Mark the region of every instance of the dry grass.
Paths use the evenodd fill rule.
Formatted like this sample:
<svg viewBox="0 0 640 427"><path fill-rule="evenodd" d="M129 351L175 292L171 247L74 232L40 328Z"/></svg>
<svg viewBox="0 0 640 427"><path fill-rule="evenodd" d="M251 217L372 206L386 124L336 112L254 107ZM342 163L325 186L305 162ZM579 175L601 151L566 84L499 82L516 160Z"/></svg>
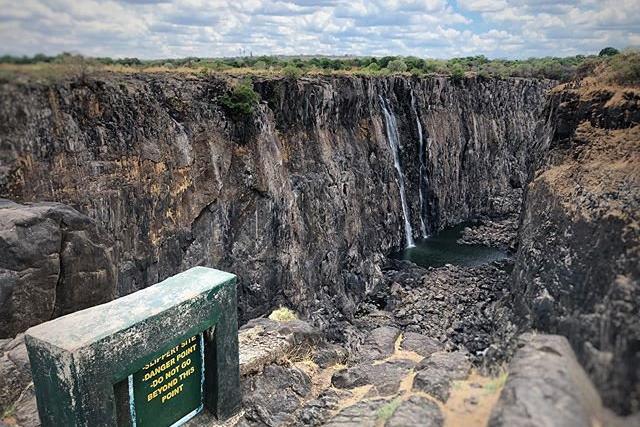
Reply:
<svg viewBox="0 0 640 427"><path fill-rule="evenodd" d="M456 381L449 398L446 403L441 406L445 419L445 427L470 426L486 426L488 422L492 410L498 400L507 378L506 371L497 377L485 377L473 371L470 376L464 381Z"/></svg>
<svg viewBox="0 0 640 427"><path fill-rule="evenodd" d="M286 322L294 320L298 320L298 317L295 312L285 307L280 307L272 312L268 317L271 320L282 322Z"/></svg>

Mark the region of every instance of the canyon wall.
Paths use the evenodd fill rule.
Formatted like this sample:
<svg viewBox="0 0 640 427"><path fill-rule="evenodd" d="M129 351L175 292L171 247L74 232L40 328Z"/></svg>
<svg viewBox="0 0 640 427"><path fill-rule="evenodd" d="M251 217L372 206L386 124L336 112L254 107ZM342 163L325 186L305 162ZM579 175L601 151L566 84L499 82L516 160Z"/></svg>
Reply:
<svg viewBox="0 0 640 427"><path fill-rule="evenodd" d="M476 215L495 215L519 208L519 195L527 179L532 154L538 151L539 120L551 82L520 79L469 78L456 81L447 78L371 77L255 78L253 84L262 100L250 116L237 117L228 113L218 102L233 82L223 78L173 74L109 74L44 83L25 80L0 84L0 196L19 202L54 201L65 203L91 218L113 243L113 260L117 267L117 291L120 296L144 287L194 265L207 265L239 274L240 319L250 319L283 302L311 316L322 316L334 306L350 317L356 303L381 277L378 265L384 254L405 245L405 224L390 136L397 132L398 159L404 177L408 221L414 238Z"/></svg>
<svg viewBox="0 0 640 427"><path fill-rule="evenodd" d="M566 336L600 392L606 405L623 414L640 411L640 93L637 89L609 87L588 81L555 88L547 108L550 120L546 126L553 129L549 142L550 149L527 190L520 232L520 242L514 274L513 294L519 316L525 326Z"/></svg>

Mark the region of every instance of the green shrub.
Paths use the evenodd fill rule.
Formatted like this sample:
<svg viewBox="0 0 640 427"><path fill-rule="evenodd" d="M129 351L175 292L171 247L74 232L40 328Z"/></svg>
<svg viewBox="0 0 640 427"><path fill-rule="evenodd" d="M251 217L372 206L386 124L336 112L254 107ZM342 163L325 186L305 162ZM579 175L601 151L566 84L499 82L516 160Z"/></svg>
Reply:
<svg viewBox="0 0 640 427"><path fill-rule="evenodd" d="M389 62L386 67L390 72L394 73L398 73L407 71L407 66L405 62L400 59L396 59Z"/></svg>
<svg viewBox="0 0 640 427"><path fill-rule="evenodd" d="M373 62L366 67L367 69L368 70L374 72L380 71L380 67L377 63Z"/></svg>
<svg viewBox="0 0 640 427"><path fill-rule="evenodd" d="M460 81L464 78L465 74L464 70L460 64L454 64L451 68L450 72L451 74L451 78L455 81Z"/></svg>
<svg viewBox="0 0 640 427"><path fill-rule="evenodd" d="M253 67L254 69L263 70L267 69L268 67L265 61L261 60L257 60L253 65Z"/></svg>
<svg viewBox="0 0 640 427"><path fill-rule="evenodd" d="M230 93L226 94L220 98L220 102L232 115L239 116L247 116L252 114L260 99L259 94L254 91L252 83L250 79L245 79L244 81L234 86Z"/></svg>
<svg viewBox="0 0 640 427"><path fill-rule="evenodd" d="M593 76L596 72L597 68L603 64L604 58L599 58L593 57L595 58L589 58L576 67L574 74L574 79L579 80L589 76Z"/></svg>
<svg viewBox="0 0 640 427"><path fill-rule="evenodd" d="M377 424L384 424L391 418L402 402L402 397L396 397L396 398L386 403L378 409L377 414Z"/></svg>
<svg viewBox="0 0 640 427"><path fill-rule="evenodd" d="M283 75L288 78L291 79L295 79L299 78L302 74L302 70L301 69L297 67L292 65L289 65L282 69L282 71Z"/></svg>

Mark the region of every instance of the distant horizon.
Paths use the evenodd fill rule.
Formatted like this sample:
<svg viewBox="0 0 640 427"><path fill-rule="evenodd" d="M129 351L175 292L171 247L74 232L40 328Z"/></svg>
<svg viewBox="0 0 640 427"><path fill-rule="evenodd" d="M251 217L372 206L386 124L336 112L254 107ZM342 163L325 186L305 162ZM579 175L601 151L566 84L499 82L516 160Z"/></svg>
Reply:
<svg viewBox="0 0 640 427"><path fill-rule="evenodd" d="M604 46L596 51L587 53L580 53L573 55L563 55L557 56L551 55L516 58L502 57L491 57L481 54L475 55L444 57L436 57L409 55L387 54L382 55L322 54L273 54L234 56L189 56L167 57L152 57L144 58L129 56L97 56L87 55L80 52L65 51L51 54L45 54L40 52L30 55L4 53L0 53L0 57L7 56L18 58L24 57L31 58L37 55L44 55L48 57L56 57L64 54L77 55L87 58L108 58L116 60L121 60L129 58L134 58L144 61L155 62L153 61L194 59L203 60L226 60L267 57L287 59L304 58L350 59L369 58L374 58L378 59L386 57L408 58L412 57L445 61L460 58L478 57L483 56L490 61L526 61L527 59L558 58L566 58L580 56L597 56L602 49L608 47L612 47L622 52L629 49L636 50L640 50L640 47L632 46L621 48L614 46Z"/></svg>
<svg viewBox="0 0 640 427"><path fill-rule="evenodd" d="M233 58L250 56L297 56L356 57L415 56L421 58L445 59L483 55L491 59L511 60L597 54L600 49L609 46L619 49L640 47L640 8L635 0L299 0L27 0L20 2L0 0L0 55L31 56L40 53L51 56L65 52L74 52L88 57L137 58L144 60L177 59L190 57L209 58Z"/></svg>

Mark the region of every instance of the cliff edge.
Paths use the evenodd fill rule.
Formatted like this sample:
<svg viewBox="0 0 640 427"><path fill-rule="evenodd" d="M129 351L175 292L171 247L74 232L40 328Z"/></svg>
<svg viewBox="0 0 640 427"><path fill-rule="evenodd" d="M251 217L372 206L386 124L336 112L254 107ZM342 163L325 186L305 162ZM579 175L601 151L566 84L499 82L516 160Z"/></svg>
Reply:
<svg viewBox="0 0 640 427"><path fill-rule="evenodd" d="M527 189L520 233L520 243L514 274L513 292L520 315L534 328L568 337L580 360L597 386L606 405L623 414L640 411L640 211L640 89L631 87L608 86L593 79L586 79L580 82L559 86L553 90L549 108L555 110L550 116L554 130L545 164L539 169Z"/></svg>

